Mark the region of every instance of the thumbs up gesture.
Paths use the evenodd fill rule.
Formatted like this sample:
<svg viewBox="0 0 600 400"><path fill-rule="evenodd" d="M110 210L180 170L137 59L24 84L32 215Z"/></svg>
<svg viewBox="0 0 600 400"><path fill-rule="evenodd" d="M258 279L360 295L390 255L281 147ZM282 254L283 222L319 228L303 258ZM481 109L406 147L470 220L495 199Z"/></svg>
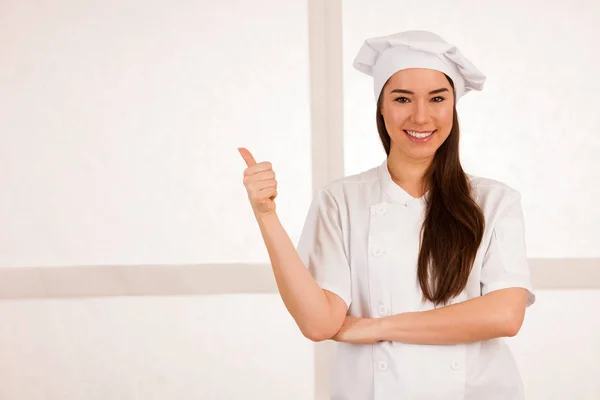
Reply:
<svg viewBox="0 0 600 400"><path fill-rule="evenodd" d="M275 212L276 209L274 200L277 195L277 182L270 162L263 162L257 163L251 153L246 148L237 148L246 163L247 167L244 171L244 175L243 182L246 188L251 205L256 215L266 215Z"/></svg>

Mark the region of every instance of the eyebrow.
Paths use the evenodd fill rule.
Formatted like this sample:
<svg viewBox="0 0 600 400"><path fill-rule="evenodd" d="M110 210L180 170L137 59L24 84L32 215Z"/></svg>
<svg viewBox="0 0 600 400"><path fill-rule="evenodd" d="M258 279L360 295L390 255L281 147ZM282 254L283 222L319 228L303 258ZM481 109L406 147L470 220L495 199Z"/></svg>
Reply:
<svg viewBox="0 0 600 400"><path fill-rule="evenodd" d="M414 95L415 93L411 91L403 89L395 89L390 92L391 93L398 93L409 94ZM446 88L441 88L429 92L429 96L430 95L436 94L444 92L448 92L450 91Z"/></svg>

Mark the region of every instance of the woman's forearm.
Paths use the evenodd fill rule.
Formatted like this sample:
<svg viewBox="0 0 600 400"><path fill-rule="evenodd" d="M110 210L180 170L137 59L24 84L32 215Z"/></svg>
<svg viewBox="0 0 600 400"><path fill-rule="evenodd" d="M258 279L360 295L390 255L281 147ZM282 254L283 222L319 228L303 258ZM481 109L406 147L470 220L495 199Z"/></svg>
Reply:
<svg viewBox="0 0 600 400"><path fill-rule="evenodd" d="M452 344L473 342L500 337L514 336L519 330L523 321L525 309L526 295L525 289L517 288L510 288L497 291L484 296L448 306L431 310L418 312L409 312L372 320L372 323L377 324L377 340L386 341L393 341L416 344Z"/></svg>
<svg viewBox="0 0 600 400"><path fill-rule="evenodd" d="M271 263L274 275L280 295L285 305L305 337L315 341L325 340L334 335L342 324L345 316L345 310L332 306L328 297L311 275L309 271L304 265L289 236L283 227L276 213L258 216L257 219L261 232Z"/></svg>

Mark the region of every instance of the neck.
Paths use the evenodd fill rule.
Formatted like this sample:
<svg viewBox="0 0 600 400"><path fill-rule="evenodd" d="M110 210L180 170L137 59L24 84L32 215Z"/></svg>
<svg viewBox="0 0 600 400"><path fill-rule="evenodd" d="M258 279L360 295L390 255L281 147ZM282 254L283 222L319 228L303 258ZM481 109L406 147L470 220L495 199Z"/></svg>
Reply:
<svg viewBox="0 0 600 400"><path fill-rule="evenodd" d="M393 181L400 186L413 197L421 197L426 191L426 182L424 182L425 173L426 173L433 160L432 158L419 160L408 158L403 155L390 153L387 162L389 172Z"/></svg>

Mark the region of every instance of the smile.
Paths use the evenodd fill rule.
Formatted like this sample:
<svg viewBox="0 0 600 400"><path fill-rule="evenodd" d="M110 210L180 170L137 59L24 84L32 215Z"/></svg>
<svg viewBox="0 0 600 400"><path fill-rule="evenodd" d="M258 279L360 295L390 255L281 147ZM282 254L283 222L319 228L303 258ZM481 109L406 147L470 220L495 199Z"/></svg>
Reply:
<svg viewBox="0 0 600 400"><path fill-rule="evenodd" d="M404 130L404 131L409 137L412 141L417 142L423 142L428 141L437 130L430 131L426 132L421 132Z"/></svg>

